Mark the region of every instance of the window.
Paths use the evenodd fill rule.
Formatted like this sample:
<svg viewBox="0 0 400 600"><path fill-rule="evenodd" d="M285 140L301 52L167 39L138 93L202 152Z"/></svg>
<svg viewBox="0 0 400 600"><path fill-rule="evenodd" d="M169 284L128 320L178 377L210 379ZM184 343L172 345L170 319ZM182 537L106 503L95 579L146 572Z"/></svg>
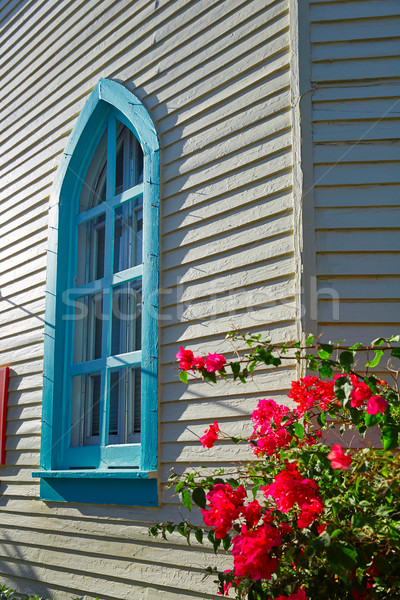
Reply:
<svg viewBox="0 0 400 600"><path fill-rule="evenodd" d="M144 505L157 505L157 480L152 477L157 469L158 339L158 245L159 147L154 127L143 105L123 85L107 80L100 80L87 102L70 137L56 176L51 202L46 311L41 469L33 475L41 478L41 498L47 500ZM105 486L106 479L112 479L112 486Z"/></svg>

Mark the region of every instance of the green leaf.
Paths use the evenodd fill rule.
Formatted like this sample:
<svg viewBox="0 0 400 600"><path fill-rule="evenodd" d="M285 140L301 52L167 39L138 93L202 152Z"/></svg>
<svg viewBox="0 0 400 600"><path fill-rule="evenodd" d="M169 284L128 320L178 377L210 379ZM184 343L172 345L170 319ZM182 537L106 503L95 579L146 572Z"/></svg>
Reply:
<svg viewBox="0 0 400 600"><path fill-rule="evenodd" d="M380 360L384 354L384 350L374 350L375 356L375 357L373 360L366 364L367 367L374 367L378 365L380 361Z"/></svg>
<svg viewBox="0 0 400 600"><path fill-rule="evenodd" d="M400 358L400 348L393 348L391 351L391 356L395 357L396 358Z"/></svg>
<svg viewBox="0 0 400 600"><path fill-rule="evenodd" d="M325 426L326 422L326 415L325 413L321 411L317 418L317 421L320 426L321 427Z"/></svg>
<svg viewBox="0 0 400 600"><path fill-rule="evenodd" d="M314 335L310 335L306 340L305 344L308 345L312 344L314 340Z"/></svg>
<svg viewBox="0 0 400 600"><path fill-rule="evenodd" d="M374 346L379 346L386 342L386 338L380 337L372 341L371 345Z"/></svg>
<svg viewBox="0 0 400 600"><path fill-rule="evenodd" d="M302 440L304 436L304 428L300 423L296 422L294 424L294 429L295 435L300 439L298 440Z"/></svg>
<svg viewBox="0 0 400 600"><path fill-rule="evenodd" d="M191 490L187 489L183 491L182 496L182 502L186 509L187 508L190 512L191 510L192 504L192 500L190 491Z"/></svg>
<svg viewBox="0 0 400 600"><path fill-rule="evenodd" d="M367 428L369 428L374 426L380 422L382 417L380 413L371 415L372 414L365 413L365 416L364 421Z"/></svg>
<svg viewBox="0 0 400 600"><path fill-rule="evenodd" d="M231 538L229 534L225 536L222 541L223 547L225 551L228 551L231 545Z"/></svg>
<svg viewBox="0 0 400 600"><path fill-rule="evenodd" d="M385 451L394 449L398 447L399 443L399 434L397 425L386 425L381 428L381 438L383 445Z"/></svg>
<svg viewBox="0 0 400 600"><path fill-rule="evenodd" d="M319 368L319 372L321 377L325 377L329 378L332 377L333 372L331 367L329 363L325 363L325 362L321 364Z"/></svg>
<svg viewBox="0 0 400 600"><path fill-rule="evenodd" d="M181 371L179 374L179 378L183 383L187 384L188 382L188 372L186 371Z"/></svg>
<svg viewBox="0 0 400 600"><path fill-rule="evenodd" d="M357 561L357 551L350 546L346 546L344 543L338 542L334 542L327 548L327 556L328 560L337 565L351 571L356 567Z"/></svg>
<svg viewBox="0 0 400 600"><path fill-rule="evenodd" d="M334 348L335 347L331 344L320 344L320 348L331 356L333 352Z"/></svg>
<svg viewBox="0 0 400 600"><path fill-rule="evenodd" d="M240 363L238 362L231 362L230 365L235 380L237 378L239 373L240 373Z"/></svg>
<svg viewBox="0 0 400 600"><path fill-rule="evenodd" d="M335 529L337 530L334 530L330 537L332 538L330 539L333 539L343 533L344 532L340 529Z"/></svg>
<svg viewBox="0 0 400 600"><path fill-rule="evenodd" d="M330 358L331 354L326 351L321 349L321 350L318 351L318 355L322 360L326 360Z"/></svg>
<svg viewBox="0 0 400 600"><path fill-rule="evenodd" d="M166 531L167 529L168 533L172 534L175 529L175 525L173 523L169 522L168 522L166 526Z"/></svg>
<svg viewBox="0 0 400 600"><path fill-rule="evenodd" d="M196 529L194 532L195 537L198 542L202 544L203 542L203 531L199 529Z"/></svg>
<svg viewBox="0 0 400 600"><path fill-rule="evenodd" d="M342 352L341 352L339 356L338 361L345 371L350 372L351 368L352 363L353 364L354 360L354 356L353 352L347 350Z"/></svg>
<svg viewBox="0 0 400 600"><path fill-rule="evenodd" d="M204 509L206 506L206 495L204 489L201 487L197 487L193 490L192 495L192 499L200 508Z"/></svg>
<svg viewBox="0 0 400 600"><path fill-rule="evenodd" d="M175 494L177 494L184 488L185 484L183 481L179 482L175 487Z"/></svg>
<svg viewBox="0 0 400 600"><path fill-rule="evenodd" d="M209 381L213 383L216 383L216 373L214 372L212 373L205 371L203 374L205 380Z"/></svg>

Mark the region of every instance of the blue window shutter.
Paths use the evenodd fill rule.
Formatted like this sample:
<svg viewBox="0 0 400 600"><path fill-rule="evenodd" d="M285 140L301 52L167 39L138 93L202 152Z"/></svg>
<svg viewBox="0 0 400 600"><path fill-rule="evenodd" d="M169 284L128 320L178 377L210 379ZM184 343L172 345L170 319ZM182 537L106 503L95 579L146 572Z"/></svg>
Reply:
<svg viewBox="0 0 400 600"><path fill-rule="evenodd" d="M101 79L89 97L79 116L60 161L52 190L49 212L48 269L47 274L41 459L40 470L33 475L42 478L42 498L50 500L62 500L73 479L85 480L85 489L94 491L87 494L87 502L100 501L98 493L99 481L112 478L116 492L115 503L137 504L144 505L157 505L157 481L148 475L157 470L158 460L157 446L158 434L158 300L159 278L159 144L154 126L143 104L122 85L109 80ZM107 174L107 204L113 216L117 204L127 200L123 193L115 197L116 118L134 133L143 151L144 163L143 183L140 190L143 194L143 269L134 267L119 274L105 273L102 286L109 280L109 291L122 280L128 281L142 276L142 338L146 340L139 353L132 352L124 356L130 365L141 363L141 434L140 445L109 447L86 446L84 455L92 458L95 472L73 469L79 462L71 466L66 456L71 418L71 406L68 396L71 392L71 373L77 375L93 368L104 373L104 382L110 371L119 367L118 357L106 356L82 365L64 367L71 362L72 332L67 319L72 313L71 303L66 293L71 283L71 257L65 249L76 247L76 228L80 218L74 212L81 184L90 160L106 126L108 127ZM106 214L105 255L112 256L114 229L111 217ZM125 493L118 494L118 484L122 491L131 485L134 494L136 489L135 501L127 502ZM86 212L90 216L95 216L105 210L99 205ZM110 314L110 292L103 305L103 312ZM99 284L95 282L85 285L85 292L92 293ZM103 420L102 441L107 439L107 420ZM106 454L109 467L116 465L114 469L104 467ZM79 448L74 448L71 455L79 455ZM72 501L70 491L64 501ZM103 502L113 503L108 495ZM79 495L78 502L86 501Z"/></svg>

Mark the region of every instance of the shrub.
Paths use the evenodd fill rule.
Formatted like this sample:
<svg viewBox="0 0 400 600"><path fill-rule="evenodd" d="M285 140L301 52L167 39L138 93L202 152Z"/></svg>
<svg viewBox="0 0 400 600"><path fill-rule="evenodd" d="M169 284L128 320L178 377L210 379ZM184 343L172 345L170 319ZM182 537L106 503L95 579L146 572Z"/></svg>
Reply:
<svg viewBox="0 0 400 600"><path fill-rule="evenodd" d="M201 509L204 526L200 527L186 520L177 525L173 523L158 523L150 528L151 535L172 533L175 529L189 541L192 533L200 544L208 539L216 552L222 549L232 555L232 568L222 573L208 567L208 573L217 573L219 593L254 600L356 600L400 598L400 457L399 453L400 407L397 379L399 366L391 364L400 358L400 349L394 345L399 338L379 338L367 347L362 345L324 344L310 336L303 346L299 343L275 345L260 336L229 334L235 343L244 343L247 350L237 353L238 359L228 362L223 355L194 356L192 350L181 348L177 355L181 369L180 379L187 384L189 373L215 383L230 376L244 384L258 366L280 366L285 361L305 361L308 370L317 372L293 382L288 396L295 408L279 405L273 399L261 399L252 415L252 429L246 438L233 438L222 433L218 422L212 423L200 439L204 448L211 448L219 438L250 445L256 458L254 462L231 469L220 469L210 475L201 471L172 474L170 482L188 510L195 504ZM345 449L342 442L329 447L323 440L330 427L341 432L350 427L359 434L361 443L359 449ZM378 377L370 370L377 366L384 356L388 356L387 373L395 376L393 386ZM366 432L373 427L379 429L382 448L376 449L363 442ZM356 357L371 355L361 371L355 367Z"/></svg>

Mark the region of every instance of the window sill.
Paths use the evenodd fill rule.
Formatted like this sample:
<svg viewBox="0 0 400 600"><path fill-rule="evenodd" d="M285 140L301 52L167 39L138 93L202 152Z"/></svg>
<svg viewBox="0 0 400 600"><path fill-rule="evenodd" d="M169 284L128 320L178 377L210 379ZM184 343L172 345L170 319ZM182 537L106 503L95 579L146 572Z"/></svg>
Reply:
<svg viewBox="0 0 400 600"><path fill-rule="evenodd" d="M40 499L46 501L94 504L109 504L129 506L139 506L158 507L158 494L156 472L148 472L136 470L120 469L92 470L40 470L32 473L33 477L40 478Z"/></svg>

